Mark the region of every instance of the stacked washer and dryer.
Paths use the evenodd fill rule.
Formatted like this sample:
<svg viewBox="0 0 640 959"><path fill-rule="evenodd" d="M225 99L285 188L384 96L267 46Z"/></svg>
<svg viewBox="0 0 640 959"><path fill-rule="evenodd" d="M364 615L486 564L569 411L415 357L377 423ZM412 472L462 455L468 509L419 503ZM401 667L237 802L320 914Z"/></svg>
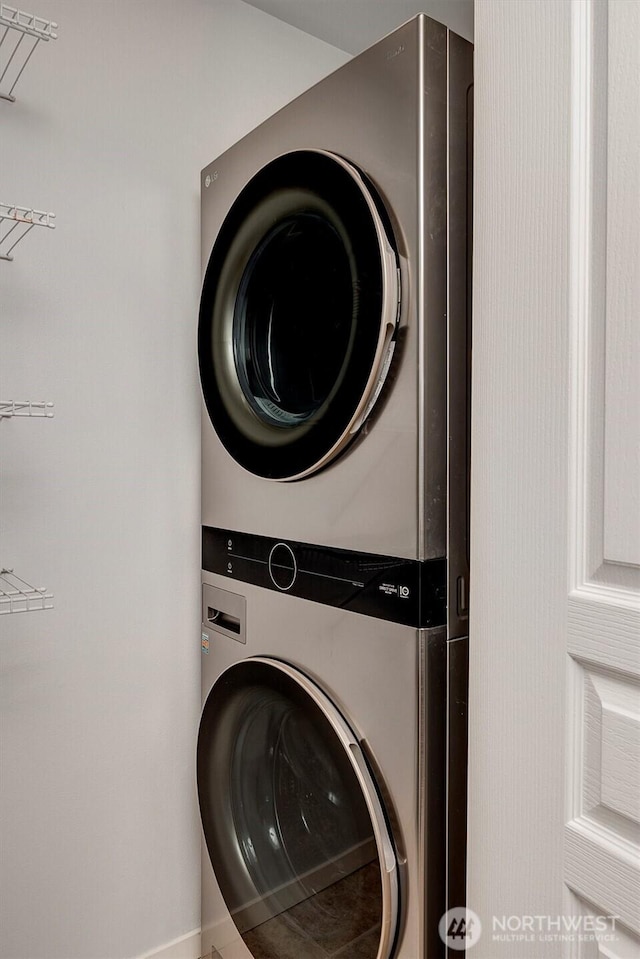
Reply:
<svg viewBox="0 0 640 959"><path fill-rule="evenodd" d="M199 353L203 398L202 615L203 708L197 747L197 780L202 823L202 955L227 959L429 959L447 953L437 927L447 908L464 905L468 546L468 413L472 47L422 14L299 97L212 163L202 173L203 287L199 329Z"/></svg>

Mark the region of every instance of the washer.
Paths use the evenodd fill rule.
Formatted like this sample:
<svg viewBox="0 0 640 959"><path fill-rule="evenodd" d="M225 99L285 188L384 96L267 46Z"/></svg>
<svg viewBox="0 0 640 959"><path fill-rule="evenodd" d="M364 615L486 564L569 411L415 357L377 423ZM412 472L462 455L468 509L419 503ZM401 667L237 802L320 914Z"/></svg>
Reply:
<svg viewBox="0 0 640 959"><path fill-rule="evenodd" d="M199 353L203 398L203 525L415 559L439 558L447 553L448 460L458 499L455 509L464 511L466 499L466 381L468 304L471 45L422 14L303 94L206 167L202 173L202 251L203 285L199 329Z"/></svg>
<svg viewBox="0 0 640 959"><path fill-rule="evenodd" d="M445 625L419 628L408 624L420 614L426 622L444 621L444 591L416 589L413 563L221 530L209 544L204 563L223 572L203 571L202 617L203 709L197 748L198 791L203 830L202 885L202 956L215 959L420 959L445 955L437 924L449 904L463 904L464 854L457 861L447 854L448 820L464 836L464 777L452 751L456 727L463 723L466 640L447 641Z"/></svg>

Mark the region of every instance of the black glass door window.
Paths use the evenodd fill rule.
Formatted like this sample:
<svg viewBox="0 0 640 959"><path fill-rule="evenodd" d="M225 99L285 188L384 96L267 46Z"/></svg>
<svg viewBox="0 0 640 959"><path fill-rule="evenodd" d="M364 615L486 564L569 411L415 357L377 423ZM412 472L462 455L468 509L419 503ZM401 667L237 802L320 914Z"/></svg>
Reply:
<svg viewBox="0 0 640 959"><path fill-rule="evenodd" d="M259 475L276 479L294 478L311 472L341 440L370 385L372 370L380 360L380 341L384 334L385 301L390 295L397 313L397 288L386 290L381 234L387 239L390 232L384 208L358 174L345 163L322 152L300 151L275 159L249 182L229 211L213 247L203 285L199 329L199 359L204 398L212 422L227 450L242 466Z"/></svg>
<svg viewBox="0 0 640 959"><path fill-rule="evenodd" d="M203 827L212 865L228 908L250 952L261 959L282 959L285 955L316 959L387 959L392 945L397 897L394 871L380 865L381 807L371 779L369 798L353 761L322 706L322 693L312 697L295 679L295 672L277 663L257 659L244 661L229 669L215 685L204 708L198 743L198 788Z"/></svg>

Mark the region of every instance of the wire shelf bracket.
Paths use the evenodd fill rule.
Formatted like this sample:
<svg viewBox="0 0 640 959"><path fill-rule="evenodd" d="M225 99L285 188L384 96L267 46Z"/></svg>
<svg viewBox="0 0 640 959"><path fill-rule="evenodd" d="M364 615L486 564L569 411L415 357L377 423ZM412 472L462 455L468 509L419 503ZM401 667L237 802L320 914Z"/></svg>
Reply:
<svg viewBox="0 0 640 959"><path fill-rule="evenodd" d="M16 575L13 569L5 568L0 568L0 615L23 612L29 612L53 608L53 595L43 587L35 587Z"/></svg>
<svg viewBox="0 0 640 959"><path fill-rule="evenodd" d="M9 261L13 260L12 252L21 240L35 227L45 227L51 229L55 229L55 214L6 204L0 202L0 258Z"/></svg>
<svg viewBox="0 0 640 959"><path fill-rule="evenodd" d="M0 2L0 98L15 102L14 90L37 45L42 41L57 39L57 24L7 5Z"/></svg>
<svg viewBox="0 0 640 959"><path fill-rule="evenodd" d="M50 418L54 416L52 409L54 405L52 402L14 401L6 401L0 400L0 421L4 418L21 417Z"/></svg>

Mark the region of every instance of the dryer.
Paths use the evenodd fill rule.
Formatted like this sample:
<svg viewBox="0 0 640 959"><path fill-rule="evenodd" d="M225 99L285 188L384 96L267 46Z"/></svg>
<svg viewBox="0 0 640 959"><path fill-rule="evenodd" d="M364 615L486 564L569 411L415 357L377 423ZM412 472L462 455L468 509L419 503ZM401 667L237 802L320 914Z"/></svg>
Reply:
<svg viewBox="0 0 640 959"><path fill-rule="evenodd" d="M203 397L203 525L420 560L457 554L456 579L465 574L467 400L466 381L469 299L470 151L472 46L422 14L291 102L202 171L202 295L199 326L199 355Z"/></svg>

